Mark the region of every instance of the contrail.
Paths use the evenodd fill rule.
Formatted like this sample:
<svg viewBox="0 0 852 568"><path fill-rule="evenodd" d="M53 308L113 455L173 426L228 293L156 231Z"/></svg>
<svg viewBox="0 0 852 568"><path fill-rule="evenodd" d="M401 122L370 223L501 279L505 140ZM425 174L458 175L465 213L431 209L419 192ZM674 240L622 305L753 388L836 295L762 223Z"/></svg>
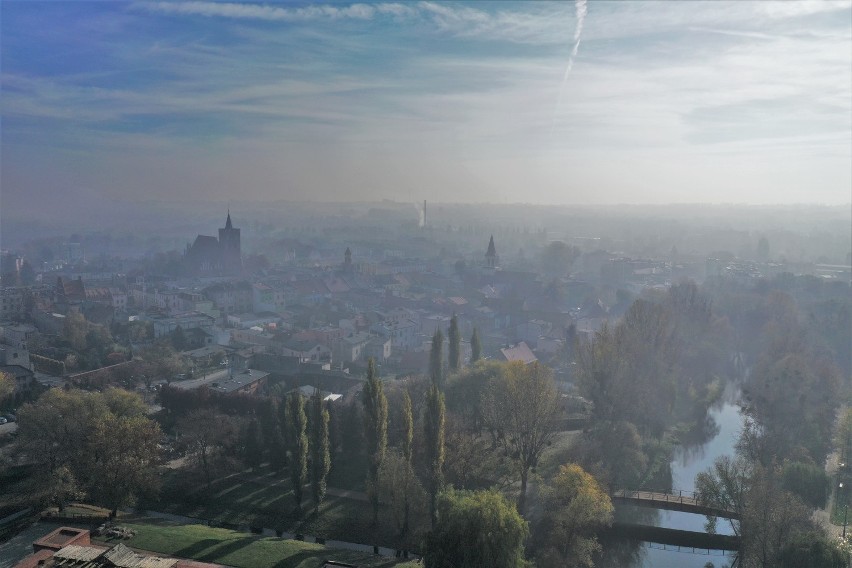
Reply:
<svg viewBox="0 0 852 568"><path fill-rule="evenodd" d="M573 41L573 46L568 61L560 88L556 106L554 110L551 128L551 136L555 127L556 117L562 101L566 84L578 52L585 18L587 14L587 0L575 0L575 12L577 21Z"/></svg>

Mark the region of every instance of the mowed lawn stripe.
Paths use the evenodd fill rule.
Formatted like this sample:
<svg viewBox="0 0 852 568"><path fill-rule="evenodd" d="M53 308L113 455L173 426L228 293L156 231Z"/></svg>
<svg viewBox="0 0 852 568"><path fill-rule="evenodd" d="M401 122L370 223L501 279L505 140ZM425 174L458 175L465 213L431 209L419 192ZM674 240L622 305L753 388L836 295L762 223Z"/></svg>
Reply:
<svg viewBox="0 0 852 568"><path fill-rule="evenodd" d="M401 568L414 568L421 565L415 562L401 562L360 552L327 548L322 545L272 537L261 537L224 529L195 525L180 525L158 521L125 523L121 525L134 531L136 536L123 542L129 546L161 554L222 564L239 568L319 568L326 559L350 563L365 567L380 568L397 566Z"/></svg>

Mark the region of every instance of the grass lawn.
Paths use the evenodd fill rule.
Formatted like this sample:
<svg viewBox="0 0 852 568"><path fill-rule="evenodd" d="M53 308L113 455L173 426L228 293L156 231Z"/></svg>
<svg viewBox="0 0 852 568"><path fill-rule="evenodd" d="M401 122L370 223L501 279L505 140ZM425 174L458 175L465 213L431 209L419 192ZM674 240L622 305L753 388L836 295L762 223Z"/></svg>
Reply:
<svg viewBox="0 0 852 568"><path fill-rule="evenodd" d="M842 526L844 523L844 516L846 513L842 498L838 498L837 491L835 491L834 497L832 500L831 515L830 517L831 523L837 526ZM852 514L849 514L847 520L847 524L852 522Z"/></svg>
<svg viewBox="0 0 852 568"><path fill-rule="evenodd" d="M167 476L160 496L157 501L143 503L143 508L212 521L229 526L238 525L275 529L350 542L405 548L418 550L422 534L412 534L405 543L400 542L389 511L380 512L380 522L377 528L371 526L372 510L369 503L349 498L327 495L320 507L318 515L313 514L313 505L306 487L303 503L304 517L301 523L294 513L293 493L289 479L273 475L262 468L254 472L244 472L216 480L209 491L203 485L188 487L182 482L181 472L173 472ZM428 526L428 518L411 519L414 525Z"/></svg>
<svg viewBox="0 0 852 568"><path fill-rule="evenodd" d="M132 547L161 554L223 564L239 568L315 568L321 566L325 560L334 560L366 567L386 567L415 568L421 565L413 561L401 562L360 552L332 549L316 544L270 537L262 537L229 530L196 525L182 525L156 520L140 520L120 523L135 532L135 537L121 542Z"/></svg>

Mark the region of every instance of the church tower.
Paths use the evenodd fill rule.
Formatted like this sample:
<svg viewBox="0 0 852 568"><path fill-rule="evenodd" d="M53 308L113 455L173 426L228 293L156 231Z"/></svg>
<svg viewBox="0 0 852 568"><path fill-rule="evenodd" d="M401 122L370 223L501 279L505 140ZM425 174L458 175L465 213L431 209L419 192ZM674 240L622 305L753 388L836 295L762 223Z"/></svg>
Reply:
<svg viewBox="0 0 852 568"><path fill-rule="evenodd" d="M343 271L348 273L352 271L353 267L352 266L352 253L349 247L347 247L344 253L344 258Z"/></svg>
<svg viewBox="0 0 852 568"><path fill-rule="evenodd" d="M487 251L485 255L485 266L488 268L497 268L499 265L499 259L494 242L493 235L491 235Z"/></svg>
<svg viewBox="0 0 852 568"><path fill-rule="evenodd" d="M219 229L219 242L222 258L222 266L224 271L228 273L237 273L241 271L242 267L241 256L240 229L233 227L229 210L228 212L225 227Z"/></svg>

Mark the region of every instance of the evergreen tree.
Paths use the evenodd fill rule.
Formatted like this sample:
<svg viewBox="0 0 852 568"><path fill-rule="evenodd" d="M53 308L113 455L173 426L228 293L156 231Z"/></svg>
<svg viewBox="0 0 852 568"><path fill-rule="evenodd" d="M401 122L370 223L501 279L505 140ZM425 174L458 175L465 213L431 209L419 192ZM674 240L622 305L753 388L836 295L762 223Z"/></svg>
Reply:
<svg viewBox="0 0 852 568"><path fill-rule="evenodd" d="M426 458L429 479L430 511L432 525L433 529L437 519L437 498L443 479L444 446L445 426L445 411L444 396L437 386L433 384L427 394L424 422L424 426Z"/></svg>
<svg viewBox="0 0 852 568"><path fill-rule="evenodd" d="M330 469L329 428L329 412L324 406L321 394L318 390L312 398L311 429L311 477L312 495L316 513L326 493L326 479Z"/></svg>
<svg viewBox="0 0 852 568"><path fill-rule="evenodd" d="M265 442L269 455L270 465L275 472L279 472L283 470L287 463L287 448L281 433L280 428L276 425L271 437Z"/></svg>
<svg viewBox="0 0 852 568"><path fill-rule="evenodd" d="M403 431L402 456L405 463L405 473L407 474L413 471L411 467L414 429L414 424L412 406L412 402L408 391L404 391L403 396ZM403 495L403 525L401 531L402 535L407 535L409 528L409 524L410 510L411 506L409 492L405 491Z"/></svg>
<svg viewBox="0 0 852 568"><path fill-rule="evenodd" d="M303 486L306 480L307 470L308 439L306 434L307 420L304 407L304 399L298 391L290 394L288 401L288 408L287 412L289 425L288 432L289 447L291 456L290 469L297 515L301 516L301 504L303 492Z"/></svg>
<svg viewBox="0 0 852 568"><path fill-rule="evenodd" d="M448 331L448 345L449 367L451 372L456 372L460 370L462 365L461 352L461 338L456 314L454 313L451 319Z"/></svg>
<svg viewBox="0 0 852 568"><path fill-rule="evenodd" d="M260 435L262 442L262 450L264 453L269 452L271 458L273 451L273 442L276 437L277 421L277 410L274 398L267 398L260 406L258 413L258 420L260 428Z"/></svg>
<svg viewBox="0 0 852 568"><path fill-rule="evenodd" d="M365 410L365 428L367 445L368 465L368 476L367 481L369 498L373 508L373 526L377 525L378 521L379 498L378 493L379 487L378 482L379 472L384 459L387 443L388 407L381 380L376 375L374 358L370 358L368 364L367 379L363 389L363 402Z"/></svg>
<svg viewBox="0 0 852 568"><path fill-rule="evenodd" d="M411 398L408 391L403 391L403 438L402 453L406 461L410 463L412 458L414 427L412 404Z"/></svg>
<svg viewBox="0 0 852 568"><path fill-rule="evenodd" d="M244 458L247 465L253 468L257 467L261 464L263 451L261 442L259 425L257 419L252 419L247 427L244 448Z"/></svg>
<svg viewBox="0 0 852 568"><path fill-rule="evenodd" d="M478 330L475 326L470 340L471 348L471 360L470 358L471 365L481 359L481 348L482 350L481 342L479 336Z"/></svg>
<svg viewBox="0 0 852 568"><path fill-rule="evenodd" d="M431 347L430 356L429 370L432 383L442 390L444 385L443 360L443 335L440 329L436 329L432 339L432 343Z"/></svg>
<svg viewBox="0 0 852 568"><path fill-rule="evenodd" d="M281 398L277 407L277 418L278 430L281 435L281 440L282 444L285 449L285 464L287 460L286 455L286 450L289 449L289 428L290 428L288 416L288 405L286 399Z"/></svg>
<svg viewBox="0 0 852 568"><path fill-rule="evenodd" d="M172 345L176 351L183 351L187 346L187 340L184 332L181 326L177 325L175 329L172 333L171 341Z"/></svg>

